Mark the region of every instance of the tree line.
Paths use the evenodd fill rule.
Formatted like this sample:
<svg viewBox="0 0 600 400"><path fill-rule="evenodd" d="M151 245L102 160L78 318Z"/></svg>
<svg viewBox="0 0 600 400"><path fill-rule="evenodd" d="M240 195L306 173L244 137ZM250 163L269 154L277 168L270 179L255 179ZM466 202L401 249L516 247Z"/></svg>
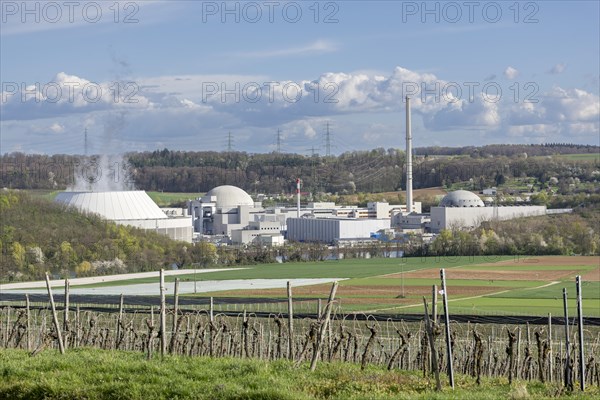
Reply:
<svg viewBox="0 0 600 400"><path fill-rule="evenodd" d="M203 193L217 186L227 184L238 186L250 193L294 193L296 178L302 179L304 191L314 194L325 193L341 194L389 192L405 188L405 154L403 150L378 148L368 151L354 151L328 157L278 153L252 154L241 152L212 152L172 151L165 149L159 151L130 153L126 155L130 176L138 189L153 191ZM563 192L567 189L571 179L581 183L597 183L600 179L600 166L597 160L574 160L539 157L529 157L525 155L549 152L564 154L571 152L598 152L600 147L568 145L544 146L494 145L481 147L443 148L417 148L417 153L425 156L415 158L413 169L413 188L422 188L444 186L449 188L458 182L473 181L479 189L500 185L512 178L533 177L541 188L554 178L563 185ZM0 186L10 188L63 190L73 184L77 176L86 174L86 163L93 162L95 158L85 159L79 156L59 155L28 155L20 153L12 153L1 156ZM425 157L439 153L454 155L453 157ZM593 188L586 191L594 194Z"/></svg>

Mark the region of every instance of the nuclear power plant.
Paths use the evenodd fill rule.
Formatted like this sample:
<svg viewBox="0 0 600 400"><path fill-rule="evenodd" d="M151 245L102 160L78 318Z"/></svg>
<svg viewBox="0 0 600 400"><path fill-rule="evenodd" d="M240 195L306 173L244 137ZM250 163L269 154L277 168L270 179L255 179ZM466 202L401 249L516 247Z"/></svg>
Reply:
<svg viewBox="0 0 600 400"><path fill-rule="evenodd" d="M546 206L503 206L487 205L474 193L463 190L451 191L428 213L422 213L422 203L414 201L413 188L413 139L411 119L411 99L406 97L405 117L406 129L406 205L393 205L386 202L370 202L367 207L349 206L339 206L331 202L309 202L301 208L301 177L296 178L296 205L287 207L265 207L240 188L228 185L215 187L203 196L188 201L185 209L160 209L144 191L69 191L61 193L56 197L56 201L70 207L74 207L84 212L94 213L119 224L128 225L166 235L173 239L189 242L208 240L225 245L244 245L253 243L270 246L282 245L285 240L304 242L317 242L340 245L350 245L372 241L382 236L393 237L412 232L434 235L445 229L472 229L487 221L546 215Z"/></svg>

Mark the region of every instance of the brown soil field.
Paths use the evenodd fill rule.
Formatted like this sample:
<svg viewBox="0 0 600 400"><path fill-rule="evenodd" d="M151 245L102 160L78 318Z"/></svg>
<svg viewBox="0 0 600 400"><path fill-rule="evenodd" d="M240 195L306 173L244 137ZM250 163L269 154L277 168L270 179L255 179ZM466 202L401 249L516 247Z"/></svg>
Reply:
<svg viewBox="0 0 600 400"><path fill-rule="evenodd" d="M596 266L600 265L600 256L529 256L527 257L518 258L495 262L478 264L473 266L491 267L498 266L514 266L533 265L556 266Z"/></svg>
<svg viewBox="0 0 600 400"><path fill-rule="evenodd" d="M444 196L448 192L440 187L430 187L432 188L413 189L413 195L415 198L421 196L436 196L440 195ZM397 194L399 193L406 197L406 191L399 191L395 192L385 192L380 194L387 196L391 198L397 198Z"/></svg>
<svg viewBox="0 0 600 400"><path fill-rule="evenodd" d="M358 303L375 302L380 303L397 302L402 299L396 299L401 291L401 287L397 285L381 286L355 286L351 285L345 286L342 285L338 287L336 297L345 299L342 302L351 304ZM238 296L242 297L247 296L286 297L286 292L282 289L266 289L264 290L248 290L226 291L216 293L215 296ZM478 286L452 286L452 295L479 295L501 291L507 289L502 287ZM293 288L293 297L302 297L319 296L323 298L327 298L331 287L330 285L316 285L312 286L308 286ZM431 296L432 286L405 286L404 291L404 296ZM370 297L372 296L387 296L385 297ZM352 297L348 298L348 296L361 296L359 297ZM414 302L413 298L410 302Z"/></svg>
<svg viewBox="0 0 600 400"><path fill-rule="evenodd" d="M577 274L577 270L541 271L502 271L480 270L471 270L449 269L446 272L446 279L453 279L476 280L516 280L541 281L556 280ZM419 278L434 279L439 278L439 269L429 269L425 270L414 271L404 274L405 278ZM396 274L387 276L393 278L399 278L402 274Z"/></svg>
<svg viewBox="0 0 600 400"><path fill-rule="evenodd" d="M586 273L581 276L583 281L589 281L600 282L600 267L596 269Z"/></svg>

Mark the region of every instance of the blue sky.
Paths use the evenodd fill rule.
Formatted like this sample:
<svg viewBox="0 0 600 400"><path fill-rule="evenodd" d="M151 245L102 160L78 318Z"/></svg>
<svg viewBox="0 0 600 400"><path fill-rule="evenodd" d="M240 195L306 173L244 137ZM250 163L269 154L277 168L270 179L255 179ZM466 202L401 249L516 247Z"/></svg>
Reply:
<svg viewBox="0 0 600 400"><path fill-rule="evenodd" d="M415 146L438 145L454 146L499 143L569 142L599 145L600 2L525 2L297 1L247 2L155 1L41 2L1 1L1 152L83 153L83 131L88 130L90 152L143 151L163 148L189 150L224 150L231 131L236 151L263 152L275 150L277 129L282 133L281 151L307 154L313 146L323 155L325 126L331 124L333 153L380 147L404 147L404 95L412 96Z"/></svg>

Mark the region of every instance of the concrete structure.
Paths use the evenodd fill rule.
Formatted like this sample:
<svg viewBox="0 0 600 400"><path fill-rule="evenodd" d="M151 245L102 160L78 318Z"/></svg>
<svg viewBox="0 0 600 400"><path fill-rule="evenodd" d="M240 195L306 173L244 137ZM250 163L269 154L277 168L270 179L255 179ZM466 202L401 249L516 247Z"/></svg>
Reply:
<svg viewBox="0 0 600 400"><path fill-rule="evenodd" d="M220 186L213 189L201 198L188 202L188 212L192 216L195 236L209 235L215 237L219 235L232 244L244 244L257 243L276 245L283 243L283 236L289 229L289 219L296 218L318 219L325 218L356 220L389 220L384 226L389 228L391 220L397 221L400 215L406 214L406 207L402 205L391 205L385 202L371 202L364 208L353 206L337 206L332 202L310 202L305 208L291 207L273 207L264 209L260 202L254 202L246 192L239 188L232 186ZM421 204L417 202L413 204L416 211L421 212ZM370 238L368 234L360 237ZM338 238L328 238L332 241Z"/></svg>
<svg viewBox="0 0 600 400"><path fill-rule="evenodd" d="M289 218L287 224L288 228L287 233L287 239L292 241L309 242L319 242L333 244L343 241L359 241L370 240L373 234L381 230L390 229L390 219L361 219L339 218Z"/></svg>
<svg viewBox="0 0 600 400"><path fill-rule="evenodd" d="M169 211L170 216L160 209L144 191L112 191L108 192L61 192L56 196L55 201L69 207L73 207L83 212L93 213L118 224L131 226L147 230L151 230L177 240L192 242L192 235L191 218L184 214L179 214Z"/></svg>
<svg viewBox="0 0 600 400"><path fill-rule="evenodd" d="M406 176L406 198L407 204L406 209L409 214L413 212L413 187L412 164L412 142L411 119L410 98L406 95Z"/></svg>
<svg viewBox="0 0 600 400"><path fill-rule="evenodd" d="M546 215L546 206L510 206L486 207L481 199L474 193L462 190L457 190L446 195L441 201L439 207L431 207L429 230L434 233L438 233L444 229L471 229L477 227L484 221L497 220L505 220L524 217Z"/></svg>
<svg viewBox="0 0 600 400"><path fill-rule="evenodd" d="M194 232L203 235L222 235L231 237L232 231L246 228L252 219L252 214L264 211L259 203L255 203L249 195L243 190L234 186L225 185L214 188L201 198L188 202L188 212L192 217Z"/></svg>
<svg viewBox="0 0 600 400"><path fill-rule="evenodd" d="M471 192L464 190L457 190L447 194L441 201L439 204L440 207L484 207L485 205L483 201L475 194Z"/></svg>

